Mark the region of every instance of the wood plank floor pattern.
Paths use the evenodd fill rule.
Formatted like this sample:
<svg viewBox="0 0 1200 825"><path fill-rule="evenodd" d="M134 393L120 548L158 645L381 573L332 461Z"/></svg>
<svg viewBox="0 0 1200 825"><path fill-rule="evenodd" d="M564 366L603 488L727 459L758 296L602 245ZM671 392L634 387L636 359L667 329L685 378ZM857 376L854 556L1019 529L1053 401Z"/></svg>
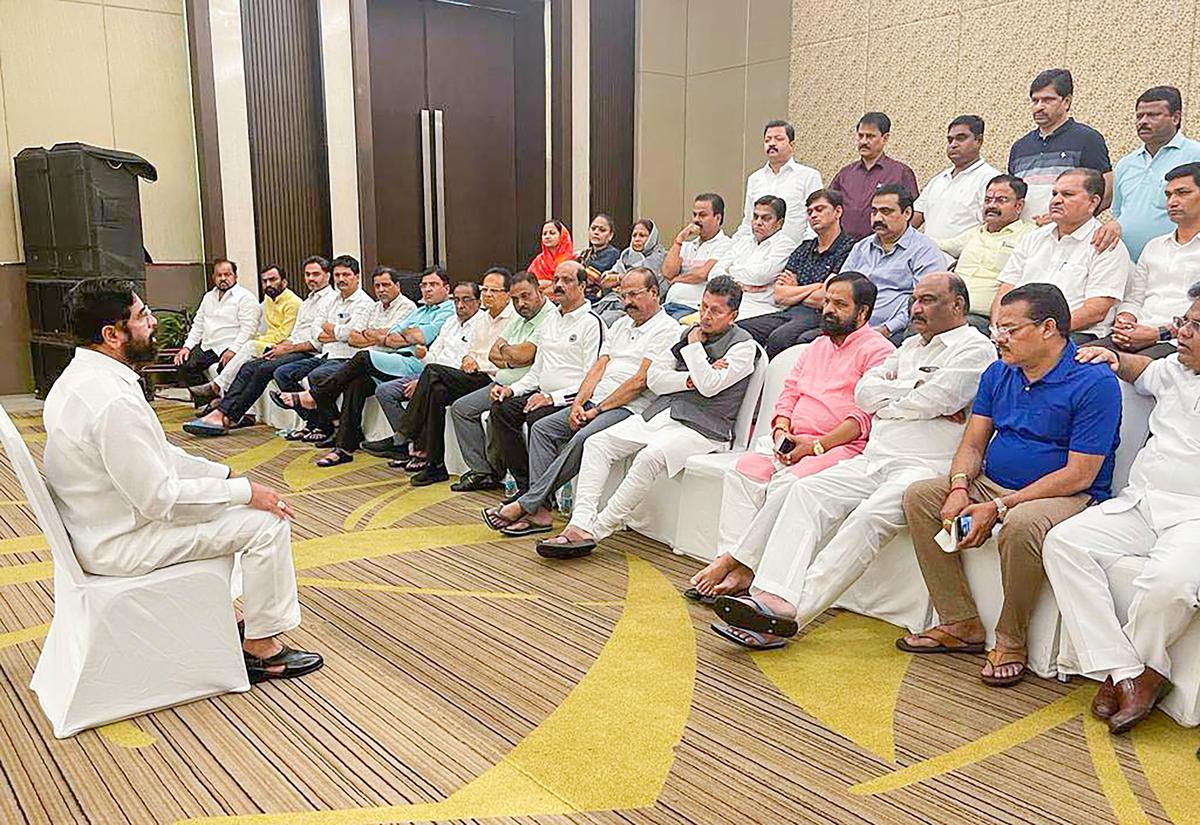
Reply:
<svg viewBox="0 0 1200 825"><path fill-rule="evenodd" d="M363 807L441 801L495 764L554 710L589 669L621 614L626 582L625 552L645 559L680 588L697 565L636 534L625 533L584 562L551 566L532 554L532 540L462 545L347 562L301 571L302 576L407 586L536 594L536 600L443 597L301 586L305 622L290 641L325 653L327 666L310 678L195 703L132 720L157 741L141 749L118 747L94 731L55 741L28 685L41 646L36 640L0 649L0 822L159 823L195 816ZM1114 811L1099 785L1078 718L995 756L921 783L874 796L852 795L849 786L969 743L1066 695L1073 687L1035 678L1012 690L987 690L976 678L979 660L965 657L917 657L910 663L894 714L896 766L872 755L790 703L749 658L708 632L709 611L689 605L697 643L697 671L690 716L657 804L643 809L491 821L674 823L756 822L911 823L1114 822ZM349 513L389 486L320 491L398 478L388 469L372 466L293 496L296 541L340 533ZM42 624L52 615L52 588L49 580L0 586L0 633ZM400 520L398 527L478 524L478 510L495 497L475 494L457 496ZM1113 740L1122 771L1149 822L1170 822L1146 780L1127 737ZM187 439L174 425L171 440L216 459L262 444L270 433L258 426L212 442ZM0 504L0 539L35 534L38 529L24 506ZM296 448L252 470L253 478L280 486L284 466L313 451ZM0 464L0 500L24 498L5 461ZM47 551L0 554L0 567L48 561ZM29 448L40 461L42 445L34 439Z"/></svg>

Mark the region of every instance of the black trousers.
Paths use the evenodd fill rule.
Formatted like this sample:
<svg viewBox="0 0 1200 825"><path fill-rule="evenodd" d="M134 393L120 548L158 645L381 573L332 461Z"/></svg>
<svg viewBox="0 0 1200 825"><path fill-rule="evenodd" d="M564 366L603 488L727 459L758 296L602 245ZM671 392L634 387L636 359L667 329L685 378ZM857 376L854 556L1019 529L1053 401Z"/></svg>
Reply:
<svg viewBox="0 0 1200 825"><path fill-rule="evenodd" d="M563 406L548 404L529 413L524 413L524 406L533 393L508 398L492 404L489 421L491 430L503 458L504 464L515 480L519 490L528 490L530 485L527 445L524 438L523 427L526 423L531 427L537 420L563 409Z"/></svg>
<svg viewBox="0 0 1200 825"><path fill-rule="evenodd" d="M748 332L766 351L769 358L773 358L786 349L796 344L809 342L818 335L822 316L819 310L801 304L781 311L739 321L738 325Z"/></svg>
<svg viewBox="0 0 1200 825"><path fill-rule="evenodd" d="M210 380L206 372L207 368L216 363L220 360L220 355L197 346L191 350L188 357L177 369L177 375L180 382L187 387L210 383Z"/></svg>
<svg viewBox="0 0 1200 825"><path fill-rule="evenodd" d="M254 404L266 389L273 377L275 370L281 366L310 357L310 353L293 352L285 354L274 359L256 358L244 363L218 405L219 409L233 422L237 422Z"/></svg>
<svg viewBox="0 0 1200 825"><path fill-rule="evenodd" d="M1130 352L1153 359L1158 359L1167 357L1177 352L1177 348L1175 344L1167 342L1157 342L1137 351L1124 350L1117 346L1110 335L1087 343L1087 345L1103 347L1118 353Z"/></svg>
<svg viewBox="0 0 1200 825"><path fill-rule="evenodd" d="M374 394L376 378L381 382L395 380L399 377L375 368L371 360L369 351L364 350L357 353L334 372L320 377L310 388L310 392L317 403L321 421L331 421L336 414L338 395L342 398L340 418L335 435L336 446L348 452L356 451L364 439L362 416L366 401Z"/></svg>
<svg viewBox="0 0 1200 825"><path fill-rule="evenodd" d="M397 434L402 440L407 439L426 452L430 466L444 466L445 456L445 418L449 406L458 399L491 384L493 380L485 373L480 372L468 373L458 368L437 364L429 364L423 371L403 416L401 430Z"/></svg>

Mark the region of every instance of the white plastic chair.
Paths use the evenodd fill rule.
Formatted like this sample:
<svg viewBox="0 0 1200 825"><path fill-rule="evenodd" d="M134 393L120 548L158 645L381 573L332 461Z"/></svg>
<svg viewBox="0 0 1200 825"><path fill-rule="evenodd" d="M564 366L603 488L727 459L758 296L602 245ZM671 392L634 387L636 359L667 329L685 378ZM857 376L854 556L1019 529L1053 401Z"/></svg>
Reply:
<svg viewBox="0 0 1200 825"><path fill-rule="evenodd" d="M23 440L4 410L0 407L0 440L52 553L54 577L54 614L31 684L57 738L66 738L89 728L219 694L250 690L230 599L233 556L169 566L140 577L89 576L81 569L50 493Z"/></svg>

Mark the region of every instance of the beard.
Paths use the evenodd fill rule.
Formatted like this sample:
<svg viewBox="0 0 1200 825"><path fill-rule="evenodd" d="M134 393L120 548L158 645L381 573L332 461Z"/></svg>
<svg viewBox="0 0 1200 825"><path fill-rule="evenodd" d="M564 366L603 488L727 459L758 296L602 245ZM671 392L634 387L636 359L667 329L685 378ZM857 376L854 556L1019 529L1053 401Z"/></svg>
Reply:
<svg viewBox="0 0 1200 825"><path fill-rule="evenodd" d="M857 328L854 321L842 322L837 316L825 314L823 315L820 324L821 333L828 335L848 335Z"/></svg>
<svg viewBox="0 0 1200 825"><path fill-rule="evenodd" d="M124 346L124 356L127 362L132 365L144 365L153 363L157 357L158 349L158 344L155 333L151 333L147 339L139 341L131 337L126 340Z"/></svg>
<svg viewBox="0 0 1200 825"><path fill-rule="evenodd" d="M283 288L281 287L265 287L263 291L268 296L272 299L276 298L282 294Z"/></svg>

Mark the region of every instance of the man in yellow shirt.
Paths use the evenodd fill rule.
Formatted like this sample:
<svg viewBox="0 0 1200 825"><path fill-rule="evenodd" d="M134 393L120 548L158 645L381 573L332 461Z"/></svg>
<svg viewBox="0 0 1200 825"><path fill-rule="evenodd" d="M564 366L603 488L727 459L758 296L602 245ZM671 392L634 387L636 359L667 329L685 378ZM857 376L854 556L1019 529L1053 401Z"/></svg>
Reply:
<svg viewBox="0 0 1200 825"><path fill-rule="evenodd" d="M953 270L967 285L971 309L967 317L968 323L986 335L990 323L989 312L999 285L998 277L1019 238L1036 227L1033 223L1019 219L1024 206L1027 184L1019 178L1005 174L993 177L988 183L983 201L983 223L950 238L937 242L942 251L958 260Z"/></svg>
<svg viewBox="0 0 1200 825"><path fill-rule="evenodd" d="M226 392L244 363L263 354L269 349L288 338L293 330L302 301L288 286L286 275L280 266L271 263L260 273L261 289L264 296L262 302L262 313L265 323L265 330L242 346L228 364L213 381L188 388L190 394L197 404L203 404L219 397Z"/></svg>

